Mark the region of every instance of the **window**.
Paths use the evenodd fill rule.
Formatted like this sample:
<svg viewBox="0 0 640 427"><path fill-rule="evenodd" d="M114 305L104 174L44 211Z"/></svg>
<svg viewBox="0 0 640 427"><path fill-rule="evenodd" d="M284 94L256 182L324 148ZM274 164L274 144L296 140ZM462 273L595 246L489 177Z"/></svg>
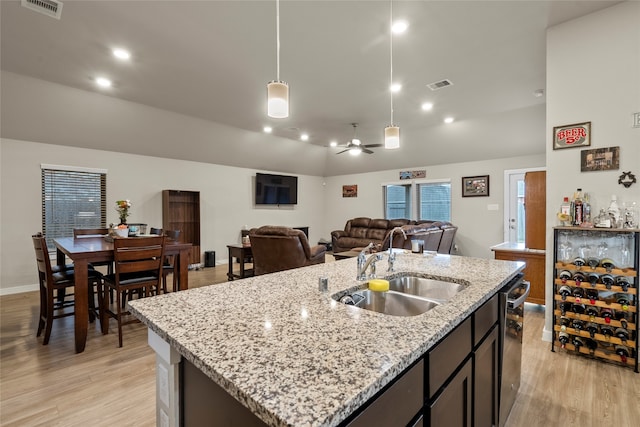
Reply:
<svg viewBox="0 0 640 427"><path fill-rule="evenodd" d="M415 184L417 188L418 220L451 221L451 184L448 182L428 182Z"/></svg>
<svg viewBox="0 0 640 427"><path fill-rule="evenodd" d="M106 170L71 168L63 166L41 165L42 181L42 230L47 239L48 246L51 251L55 249L52 243L53 238L73 236L73 228L101 228L106 226Z"/></svg>
<svg viewBox="0 0 640 427"><path fill-rule="evenodd" d="M385 219L411 218L411 184L399 185L390 184L383 186L384 191L385 213Z"/></svg>

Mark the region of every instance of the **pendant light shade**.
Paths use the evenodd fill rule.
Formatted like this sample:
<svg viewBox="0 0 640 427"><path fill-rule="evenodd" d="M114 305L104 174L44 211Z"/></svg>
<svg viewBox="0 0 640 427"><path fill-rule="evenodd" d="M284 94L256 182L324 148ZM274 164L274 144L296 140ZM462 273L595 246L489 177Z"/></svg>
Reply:
<svg viewBox="0 0 640 427"><path fill-rule="evenodd" d="M400 128L396 126L391 125L386 127L384 131L384 139L385 149L396 149L400 147Z"/></svg>
<svg viewBox="0 0 640 427"><path fill-rule="evenodd" d="M289 87L287 83L280 80L280 13L279 0L276 0L276 80L269 82L267 86L267 113L269 117L276 118L287 118L289 115Z"/></svg>
<svg viewBox="0 0 640 427"><path fill-rule="evenodd" d="M287 118L289 115L289 88L287 82L277 81L270 81L267 86L267 113L269 117L276 118Z"/></svg>
<svg viewBox="0 0 640 427"><path fill-rule="evenodd" d="M385 149L398 149L400 146L400 128L394 125L393 108L393 88L394 86L393 79L393 11L392 0L390 0L390 24L389 28L390 34L390 92L390 125L384 129L384 145Z"/></svg>

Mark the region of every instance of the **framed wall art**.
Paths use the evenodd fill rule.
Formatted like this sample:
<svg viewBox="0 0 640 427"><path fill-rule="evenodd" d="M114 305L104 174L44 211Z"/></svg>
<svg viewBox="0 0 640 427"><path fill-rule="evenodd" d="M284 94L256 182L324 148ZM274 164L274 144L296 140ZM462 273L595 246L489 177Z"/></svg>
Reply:
<svg viewBox="0 0 640 427"><path fill-rule="evenodd" d="M615 170L619 169L619 165L620 157L619 153L620 147L609 147L605 148L602 148L586 150L581 150L581 172L596 171Z"/></svg>
<svg viewBox="0 0 640 427"><path fill-rule="evenodd" d="M462 197L489 196L489 175L482 175L484 176L462 177Z"/></svg>
<svg viewBox="0 0 640 427"><path fill-rule="evenodd" d="M591 122L584 122L575 124L553 127L553 150L575 147L591 146Z"/></svg>
<svg viewBox="0 0 640 427"><path fill-rule="evenodd" d="M357 197L357 185L343 185L342 190L342 197Z"/></svg>

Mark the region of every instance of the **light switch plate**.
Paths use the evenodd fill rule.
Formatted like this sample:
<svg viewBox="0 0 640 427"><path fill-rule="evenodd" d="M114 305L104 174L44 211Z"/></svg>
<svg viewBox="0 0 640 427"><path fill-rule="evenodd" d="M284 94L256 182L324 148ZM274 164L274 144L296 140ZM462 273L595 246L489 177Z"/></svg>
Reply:
<svg viewBox="0 0 640 427"><path fill-rule="evenodd" d="M633 113L633 124L632 126L636 128L640 128L640 112L635 112L637 113Z"/></svg>

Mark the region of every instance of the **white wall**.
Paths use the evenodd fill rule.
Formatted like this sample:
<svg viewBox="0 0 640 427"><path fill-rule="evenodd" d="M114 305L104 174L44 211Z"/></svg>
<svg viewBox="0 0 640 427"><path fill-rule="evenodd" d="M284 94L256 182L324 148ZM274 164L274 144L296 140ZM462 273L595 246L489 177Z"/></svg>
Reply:
<svg viewBox="0 0 640 427"><path fill-rule="evenodd" d="M257 170L127 154L6 139L0 139L0 170L0 294L34 289L37 282L33 257L33 248L29 236L41 230L41 190L40 167L41 163L107 169L107 223L118 221L114 200L130 199L133 205L128 221L145 223L158 227L162 227L162 189L173 189L199 191L201 202L201 250L216 250L216 263L227 262L227 244L240 242L240 230L245 224L249 227L265 225L309 226L310 242L317 242L323 227L322 178L299 175L299 204L293 207L256 207L253 203L253 181Z"/></svg>
<svg viewBox="0 0 640 427"><path fill-rule="evenodd" d="M413 168L407 170L426 170L426 179L450 179L452 192L452 215L451 222L459 227L455 240L460 255L493 259L490 247L503 241L503 224L504 170L525 168L544 167L544 155L494 160ZM399 170L388 170L373 173L337 176L326 178L325 197L325 204L328 208L325 212L325 237L330 238L330 231L344 228L346 219L361 216L384 218L383 194L382 183L399 182ZM475 176L478 175L490 175L490 197L461 197L461 181L463 176ZM342 185L358 185L358 196L354 198L342 198ZM498 205L498 210L488 210L488 205Z"/></svg>
<svg viewBox="0 0 640 427"><path fill-rule="evenodd" d="M245 225L252 227L266 224L310 227L310 241L313 245L321 238L330 239L330 232L335 229L342 229L347 219L357 216L384 217L381 183L398 181L398 170L327 178L299 175L299 204L294 207L257 207L253 205L253 181L256 170L250 169L151 157L7 139L0 139L0 294L35 289L36 278L31 244L28 236L41 229L41 198L40 167L42 163L107 169L107 222L116 222L115 200L126 198L133 202L129 222L143 222L155 227L162 225L161 190L168 189L201 191L201 250L216 250L216 263L227 263L227 244L239 242L241 228ZM489 247L502 241L503 170L508 169L544 166L544 156L527 157L426 167L428 179L450 178L452 185L452 222L460 227L456 240L461 255L492 258ZM461 198L461 176L490 174L490 197ZM358 184L358 198L342 198L342 187L346 184ZM499 204L498 211L487 211L487 204Z"/></svg>
<svg viewBox="0 0 640 427"><path fill-rule="evenodd" d="M640 128L632 128L632 113L640 111L640 3L634 1L623 3L549 29L547 36L547 152L546 156L547 172L547 247L552 248L553 240L552 227L558 224L556 213L564 196L571 196L578 186L591 195L594 213L608 206L611 195L615 194L620 202L640 201L640 182L627 189L617 183L619 175L624 171L631 171L640 179ZM554 126L590 121L592 128L591 148L620 146L620 170L580 173L580 148L552 150L552 131ZM552 307L553 254L549 253L546 260L547 280L547 307ZM551 339L552 311L546 310L545 339Z"/></svg>

